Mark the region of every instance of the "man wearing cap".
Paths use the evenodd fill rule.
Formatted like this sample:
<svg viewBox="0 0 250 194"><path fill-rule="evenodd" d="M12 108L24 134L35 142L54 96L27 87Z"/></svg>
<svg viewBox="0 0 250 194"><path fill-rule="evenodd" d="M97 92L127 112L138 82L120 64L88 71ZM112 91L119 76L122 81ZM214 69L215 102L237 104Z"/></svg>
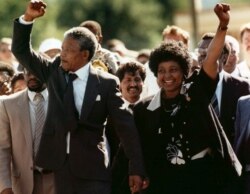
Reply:
<svg viewBox="0 0 250 194"><path fill-rule="evenodd" d="M40 45L39 48L39 52L42 53L46 54L48 56L53 59L53 58L61 52L61 48L62 44L61 40L54 38L47 38L49 39L45 39Z"/></svg>

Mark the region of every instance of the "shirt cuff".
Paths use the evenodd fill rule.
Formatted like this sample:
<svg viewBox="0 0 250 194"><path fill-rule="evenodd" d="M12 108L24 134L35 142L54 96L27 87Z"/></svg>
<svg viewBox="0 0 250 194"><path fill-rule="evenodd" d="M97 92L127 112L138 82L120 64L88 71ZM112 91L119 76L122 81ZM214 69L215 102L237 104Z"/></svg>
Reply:
<svg viewBox="0 0 250 194"><path fill-rule="evenodd" d="M25 21L24 19L24 15L23 15L19 17L19 22L22 24L26 25L30 25L34 23L34 19L33 21Z"/></svg>

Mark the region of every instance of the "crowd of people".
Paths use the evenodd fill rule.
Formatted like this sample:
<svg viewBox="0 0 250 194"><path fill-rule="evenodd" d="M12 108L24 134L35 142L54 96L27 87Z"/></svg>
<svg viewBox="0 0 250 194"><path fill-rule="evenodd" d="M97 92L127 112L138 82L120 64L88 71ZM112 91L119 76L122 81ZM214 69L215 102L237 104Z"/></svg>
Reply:
<svg viewBox="0 0 250 194"><path fill-rule="evenodd" d="M189 49L189 33L180 27L167 25L162 31L162 42L154 48L141 50L137 52L127 49L124 43L117 39L108 40L107 48L102 48L102 27L97 21L87 20L65 32L63 40L48 38L41 43L37 51L32 48L31 41L32 28L46 12L46 3L41 0L29 2L23 15L14 20L13 38L2 38L0 44L0 194L137 194L250 194L250 156L249 152L250 122L250 22L239 29L240 41L227 33L230 20L230 5L221 3L215 5L214 12L219 20L214 32L208 32L203 35L194 52ZM239 59L242 51L243 60Z"/></svg>

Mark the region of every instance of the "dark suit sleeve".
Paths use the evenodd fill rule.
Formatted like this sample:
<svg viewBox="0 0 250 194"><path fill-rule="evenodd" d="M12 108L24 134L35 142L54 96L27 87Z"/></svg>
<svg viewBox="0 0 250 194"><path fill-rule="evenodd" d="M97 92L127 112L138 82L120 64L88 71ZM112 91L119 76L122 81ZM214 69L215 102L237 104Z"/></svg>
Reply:
<svg viewBox="0 0 250 194"><path fill-rule="evenodd" d="M124 149L125 153L129 160L129 174L132 175L139 175L143 176L145 175L143 159L142 158L142 154L140 142L137 129L134 122L133 115L125 108L123 100L121 99L121 95L118 89L118 84L114 81L110 84L109 90L108 105L109 113L111 117L116 131L119 138Z"/></svg>
<svg viewBox="0 0 250 194"><path fill-rule="evenodd" d="M52 61L50 61L44 57L42 56L41 56L32 49L31 42L30 38L33 25L26 25L19 23L19 19L16 19L14 22L13 36L12 45L12 51L15 56L19 62L21 64L35 75L42 81L45 82L48 78L49 73L49 69L53 68L53 65L51 65Z"/></svg>

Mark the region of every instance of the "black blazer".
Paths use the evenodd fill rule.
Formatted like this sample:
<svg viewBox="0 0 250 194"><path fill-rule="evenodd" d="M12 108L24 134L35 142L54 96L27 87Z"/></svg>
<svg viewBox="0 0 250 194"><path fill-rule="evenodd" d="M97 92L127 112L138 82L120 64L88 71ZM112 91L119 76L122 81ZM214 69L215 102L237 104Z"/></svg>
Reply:
<svg viewBox="0 0 250 194"><path fill-rule="evenodd" d="M211 132L213 135L211 147L214 159L214 160L219 167L220 173L218 170L217 179L225 182L227 178L228 179L234 178L240 176L241 174L242 167L238 160L230 143L211 104L204 110L203 119L211 128ZM155 163L155 158L158 158L157 147L154 146L159 144L159 142L151 141L157 138L153 137L157 135L156 131L157 132L161 128L160 113L161 112L160 108L150 111L146 110L152 98L152 97L146 98L135 106L134 113L136 124L138 128L141 139L146 169L147 173L152 174L156 171L160 172L160 167L156 164Z"/></svg>
<svg viewBox="0 0 250 194"><path fill-rule="evenodd" d="M233 77L230 74L224 73L223 77L222 86L221 106L220 109L220 121L229 140L232 145L234 141L235 131L234 127L236 115L236 110L238 99L242 96L250 94L250 87L249 83L246 79Z"/></svg>
<svg viewBox="0 0 250 194"><path fill-rule="evenodd" d="M105 123L108 115L112 118L117 133L121 141L124 146L125 152L130 161L129 174L144 175L144 170L140 145L137 131L131 113L123 107L123 102L118 87L118 79L110 74L99 71L90 66L90 70L80 117L77 129L71 132L70 149L69 159L71 172L80 178L102 180L110 180L111 174L107 152L103 136ZM18 61L41 80L47 83L49 94L49 99L48 112L41 140L40 147L37 158L37 164L43 168L55 170L61 168L66 158L66 137L67 131L65 128L66 123L65 114L65 109L63 105L63 96L67 85L63 69L60 66L60 56L51 62L34 52L30 46L30 37L32 25L24 25L19 23L17 18L14 23L14 33L13 37L12 50Z"/></svg>

